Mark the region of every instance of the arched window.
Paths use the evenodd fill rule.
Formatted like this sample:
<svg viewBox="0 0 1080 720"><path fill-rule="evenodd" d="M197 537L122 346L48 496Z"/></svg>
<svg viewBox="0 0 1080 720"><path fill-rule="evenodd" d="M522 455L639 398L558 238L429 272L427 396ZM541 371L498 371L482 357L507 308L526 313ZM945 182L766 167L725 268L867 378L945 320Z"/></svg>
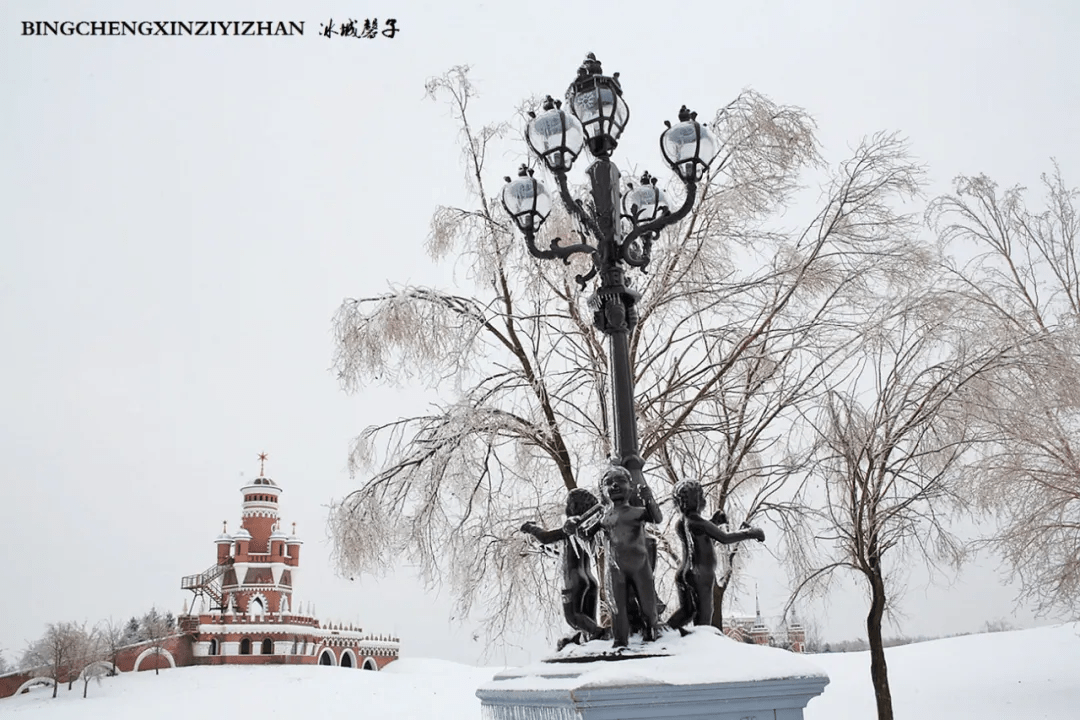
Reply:
<svg viewBox="0 0 1080 720"><path fill-rule="evenodd" d="M260 617L264 615L266 611L266 608L261 597L255 596L249 604L248 613L251 615Z"/></svg>
<svg viewBox="0 0 1080 720"><path fill-rule="evenodd" d="M324 650L319 659L319 665L334 665L334 658L332 652L328 650Z"/></svg>
<svg viewBox="0 0 1080 720"><path fill-rule="evenodd" d="M218 653L218 642L216 638L212 638L209 644L208 654L211 656L216 656Z"/></svg>
<svg viewBox="0 0 1080 720"><path fill-rule="evenodd" d="M261 654L266 655L273 655L273 642L270 638L266 638L262 641Z"/></svg>
<svg viewBox="0 0 1080 720"><path fill-rule="evenodd" d="M353 667L352 657L350 652L346 651L342 655L341 662L341 666L350 668Z"/></svg>
<svg viewBox="0 0 1080 720"><path fill-rule="evenodd" d="M240 655L251 655L251 642L249 638L243 638L240 643Z"/></svg>

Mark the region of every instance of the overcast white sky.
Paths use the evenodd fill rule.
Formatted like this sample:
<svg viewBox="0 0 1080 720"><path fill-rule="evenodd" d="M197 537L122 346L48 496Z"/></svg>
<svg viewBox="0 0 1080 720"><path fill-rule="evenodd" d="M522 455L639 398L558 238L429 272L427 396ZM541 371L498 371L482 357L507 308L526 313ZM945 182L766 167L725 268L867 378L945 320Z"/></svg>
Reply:
<svg viewBox="0 0 1080 720"><path fill-rule="evenodd" d="M5 2L0 8L0 477L0 646L14 655L50 621L125 618L155 605L181 610L180 577L210 566L221 521L239 524L239 486L258 472L257 453L269 452L268 473L283 486L282 512L306 541L296 600L315 603L318 615L400 635L407 654L474 661L483 645L471 622L452 630L447 600L424 595L403 571L385 580L334 578L324 531L325 505L354 487L344 467L348 443L364 426L426 403L421 393L379 388L346 397L330 372L332 315L343 298L383 291L389 282L449 283L453 267L434 268L422 253L428 219L437 203L465 203L454 125L443 106L424 100L424 81L457 64L468 64L482 95L475 107L478 121L503 120L527 94L561 94L587 51L620 73L633 116L616 158L624 167L661 168L657 135L683 102L708 116L747 86L816 116L826 159L836 162L867 133L892 128L907 134L939 193L957 173L986 172L1003 184L1034 184L1055 155L1069 184L1080 185L1079 5L1069 2L841 2L581 3L420 2L416 0L227 3L186 1L147 3ZM909 634L978 630L986 620L1013 616L1012 589L999 587L992 565L971 570L953 588L928 588L912 577L901 630ZM23 37L24 20L235 20L305 21L304 38ZM832 640L862 635L864 609L859 593L850 591L808 611ZM321 22L395 17L400 35L369 40L319 37ZM786 591L781 578L763 562L759 582L764 613L778 612ZM495 158L492 172L511 174L521 157ZM513 651L496 659L524 661L530 653ZM1030 614L1020 609L1013 622L1030 624Z"/></svg>

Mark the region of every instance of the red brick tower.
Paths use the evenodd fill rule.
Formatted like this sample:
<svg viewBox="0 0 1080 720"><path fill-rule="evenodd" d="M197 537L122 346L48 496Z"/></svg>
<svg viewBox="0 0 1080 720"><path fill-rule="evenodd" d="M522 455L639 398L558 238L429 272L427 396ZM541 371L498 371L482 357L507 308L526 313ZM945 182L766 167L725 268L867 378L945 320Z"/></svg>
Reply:
<svg viewBox="0 0 1080 720"><path fill-rule="evenodd" d="M259 476L240 489L243 496L241 529L232 537L236 545L232 568L226 571L222 580L222 605L226 607L230 605L238 612L257 617L289 610L298 562L299 539L284 534L279 525L278 500L282 490L274 481L265 476L265 466L261 463ZM260 456L260 461L265 461L265 456Z"/></svg>
<svg viewBox="0 0 1080 720"><path fill-rule="evenodd" d="M183 577L181 587L194 592L196 603L179 620L190 645L191 663L212 665L229 664L319 664L377 670L398 657L398 638L364 633L361 628L337 623L324 627L308 608L307 612L293 600L298 570L301 541L295 536L295 523L289 535L282 528L278 512L278 502L282 489L265 474L265 454L261 454L260 475L242 487L242 526L231 536L225 527L215 541L217 548L215 564L202 573Z"/></svg>
<svg viewBox="0 0 1080 720"><path fill-rule="evenodd" d="M765 645L770 644L770 633L769 628L765 624L762 617L760 607L760 601L755 592L756 606L756 614L754 623L750 630L750 636L754 644Z"/></svg>
<svg viewBox="0 0 1080 720"><path fill-rule="evenodd" d="M793 610L791 622L788 627L788 636L789 648L792 652L801 653L805 652L806 631Z"/></svg>

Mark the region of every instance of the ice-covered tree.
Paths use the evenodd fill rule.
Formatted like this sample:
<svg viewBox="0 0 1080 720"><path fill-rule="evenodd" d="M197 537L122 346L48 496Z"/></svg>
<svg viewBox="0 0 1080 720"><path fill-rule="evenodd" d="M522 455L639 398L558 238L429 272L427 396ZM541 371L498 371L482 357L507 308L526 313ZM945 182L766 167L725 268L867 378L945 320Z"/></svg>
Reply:
<svg viewBox="0 0 1080 720"><path fill-rule="evenodd" d="M21 669L32 670L54 680L53 697L56 697L59 684L66 680L71 680L78 671L75 666L78 661L78 654L80 639L80 628L76 623L50 623L42 637L29 644L20 663Z"/></svg>
<svg viewBox="0 0 1080 720"><path fill-rule="evenodd" d="M878 327L868 327L865 351L846 384L833 387L825 394L811 424L819 438L813 454L805 505L814 508L814 550L807 565L796 569L796 594L823 590L837 572L849 572L864 583L869 605L866 621L878 720L892 720L893 712L882 631L883 623L898 596L908 565L914 561L959 566L964 556L964 543L951 532L954 511L966 507L969 498L963 491L963 479L980 447L990 439L968 412L979 401L972 398L988 384L1007 377L1010 369L1024 362L1026 341L1005 342L989 329L980 308L963 295L940 287L929 287L924 293L902 296L885 306Z"/></svg>
<svg viewBox="0 0 1080 720"><path fill-rule="evenodd" d="M954 268L955 274L997 322L1001 337L1034 336L1040 341L1030 348L1029 362L1015 368L1007 380L986 384L982 391L981 422L994 436L977 468L969 476L968 492L999 519L1000 531L987 542L1005 558L1021 581L1021 595L1045 612L1060 611L1080 615L1080 247L1080 216L1077 211L1078 190L1067 187L1055 162L1053 171L1041 177L1045 203L1034 211L1027 206L1023 186L1002 190L987 176L957 177L953 193L937 198L927 215L947 243L973 259Z"/></svg>
<svg viewBox="0 0 1080 720"><path fill-rule="evenodd" d="M163 653L165 641L175 633L175 620L170 611L163 615L153 606L143 617L140 623L141 632L146 641L150 643L155 652L155 658L159 658ZM155 662L155 675L159 675L159 667Z"/></svg>
<svg viewBox="0 0 1080 720"><path fill-rule="evenodd" d="M69 676L69 689L76 678L83 682L83 699L87 697L89 683L96 679L100 683L100 678L110 672L110 667L106 662L109 656L109 649L105 639L98 628L87 628L84 624L80 624L75 627L74 647L72 654L72 670Z"/></svg>
<svg viewBox="0 0 1080 720"><path fill-rule="evenodd" d="M117 662L120 650L126 643L126 627L110 618L100 622L96 628L97 633L101 639L105 650L105 657L111 664L110 674L117 674Z"/></svg>

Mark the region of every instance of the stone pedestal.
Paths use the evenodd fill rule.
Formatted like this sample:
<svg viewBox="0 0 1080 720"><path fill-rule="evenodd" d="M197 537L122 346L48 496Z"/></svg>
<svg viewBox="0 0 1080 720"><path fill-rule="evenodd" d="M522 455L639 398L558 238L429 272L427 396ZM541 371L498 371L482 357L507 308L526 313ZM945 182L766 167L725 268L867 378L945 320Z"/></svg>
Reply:
<svg viewBox="0 0 1080 720"><path fill-rule="evenodd" d="M575 649L571 662L545 662L501 672L477 691L485 720L646 720L656 718L686 718L697 720L802 720L805 705L823 691L829 677L808 659L779 649L737 643L708 628L701 628L690 636L630 650L627 659L589 661L582 648ZM596 645L596 652L608 652L610 643ZM649 649L653 657L633 657Z"/></svg>

